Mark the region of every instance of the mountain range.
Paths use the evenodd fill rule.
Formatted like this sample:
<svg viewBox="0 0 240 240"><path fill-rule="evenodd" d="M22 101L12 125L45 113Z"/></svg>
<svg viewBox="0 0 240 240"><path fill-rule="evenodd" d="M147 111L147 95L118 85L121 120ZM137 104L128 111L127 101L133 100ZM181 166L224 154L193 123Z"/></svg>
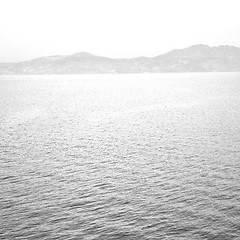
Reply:
<svg viewBox="0 0 240 240"><path fill-rule="evenodd" d="M211 47L207 45L198 44L182 49L176 49L164 54L154 57L119 58L111 58L98 56L85 52L81 52L70 55L58 55L36 58L29 61L14 63L0 63L0 74L48 74L71 74L114 73L149 73L172 72L227 72L240 71L240 48L232 46L225 46Z"/></svg>

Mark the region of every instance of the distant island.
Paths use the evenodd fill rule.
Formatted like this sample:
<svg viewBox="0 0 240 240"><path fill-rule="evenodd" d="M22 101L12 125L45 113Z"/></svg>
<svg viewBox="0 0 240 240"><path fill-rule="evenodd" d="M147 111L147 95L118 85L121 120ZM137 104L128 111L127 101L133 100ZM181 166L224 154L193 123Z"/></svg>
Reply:
<svg viewBox="0 0 240 240"><path fill-rule="evenodd" d="M164 54L154 57L119 58L111 58L98 56L85 52L81 52L70 55L57 55L37 58L27 61L16 63L0 63L0 74L4 75L19 74L23 74L27 75L34 74L85 74L118 73L150 73L173 72L229 72L240 71L240 48L232 46L225 46L211 47L207 45L198 44L182 49L176 49Z"/></svg>

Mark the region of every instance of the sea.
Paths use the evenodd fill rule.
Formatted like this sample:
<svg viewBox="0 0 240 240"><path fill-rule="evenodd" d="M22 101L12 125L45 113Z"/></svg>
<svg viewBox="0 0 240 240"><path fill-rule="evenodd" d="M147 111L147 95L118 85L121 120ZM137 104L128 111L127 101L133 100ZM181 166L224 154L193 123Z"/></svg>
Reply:
<svg viewBox="0 0 240 240"><path fill-rule="evenodd" d="M198 240L202 239L221 240L240 239L240 73L173 73L151 74L59 75L0 76L0 239L13 240L17 239L96 240Z"/></svg>

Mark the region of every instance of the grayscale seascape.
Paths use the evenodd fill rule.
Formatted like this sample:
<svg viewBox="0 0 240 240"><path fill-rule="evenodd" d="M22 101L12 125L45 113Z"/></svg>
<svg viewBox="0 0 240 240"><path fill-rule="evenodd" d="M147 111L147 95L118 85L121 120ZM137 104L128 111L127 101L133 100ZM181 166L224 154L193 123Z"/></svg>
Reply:
<svg viewBox="0 0 240 240"><path fill-rule="evenodd" d="M88 75L0 76L0 164L0 239L82 239L87 240L130 239L217 239L240 239L240 77L240 73L170 73L154 74Z"/></svg>

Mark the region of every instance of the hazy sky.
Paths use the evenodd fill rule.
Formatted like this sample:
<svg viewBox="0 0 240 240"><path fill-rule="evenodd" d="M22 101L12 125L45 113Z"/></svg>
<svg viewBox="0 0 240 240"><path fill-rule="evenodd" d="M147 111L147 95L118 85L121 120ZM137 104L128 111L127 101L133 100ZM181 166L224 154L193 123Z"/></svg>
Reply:
<svg viewBox="0 0 240 240"><path fill-rule="evenodd" d="M176 48L181 48L200 43L212 46L223 45L231 45L240 46L240 0L0 0L0 62L19 61L45 55L64 54L70 54L81 51L87 51L99 55L114 57L155 56Z"/></svg>

